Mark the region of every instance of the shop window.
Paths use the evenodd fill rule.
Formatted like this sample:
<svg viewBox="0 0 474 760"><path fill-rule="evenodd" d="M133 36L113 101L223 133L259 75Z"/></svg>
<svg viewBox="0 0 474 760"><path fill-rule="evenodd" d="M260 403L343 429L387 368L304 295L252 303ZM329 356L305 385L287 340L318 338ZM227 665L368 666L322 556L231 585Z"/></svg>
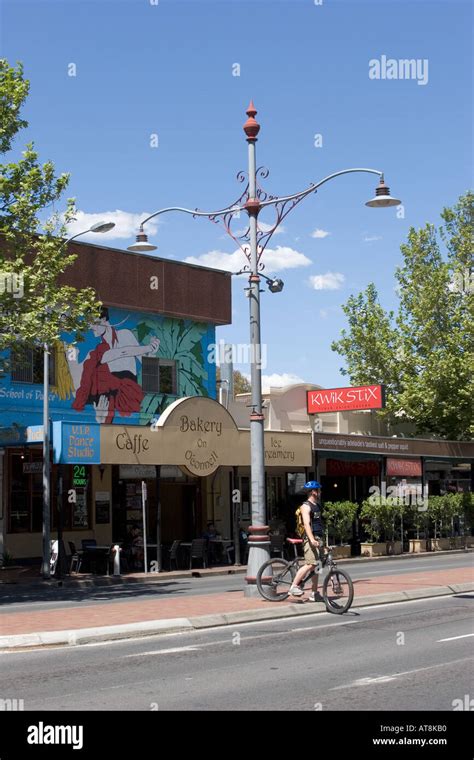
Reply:
<svg viewBox="0 0 474 760"><path fill-rule="evenodd" d="M42 455L40 450L27 451L26 449L22 451L12 451L9 455L9 480L10 486L8 504L9 502L9 532L14 533L34 532L42 530L43 491L42 478Z"/></svg>
<svg viewBox="0 0 474 760"><path fill-rule="evenodd" d="M301 494L304 485L306 481L305 473L295 473L287 472L287 492L290 496Z"/></svg>
<svg viewBox="0 0 474 760"><path fill-rule="evenodd" d="M62 505L62 530L73 530L88 529L90 524L91 484L92 471L90 466L75 464L77 465L64 465L62 468L63 488ZM57 528L59 515L56 507L53 513L53 527ZM56 476L60 475L57 471Z"/></svg>
<svg viewBox="0 0 474 760"><path fill-rule="evenodd" d="M144 357L142 360L142 387L143 391L151 393L165 393L171 395L177 395L177 384L176 361L155 358Z"/></svg>
<svg viewBox="0 0 474 760"><path fill-rule="evenodd" d="M38 449L28 449L22 450L11 450L8 457L9 475L8 510L9 514L8 533L36 533L42 531L43 519L43 506L42 451ZM81 465L68 465L63 467L62 530L75 529L88 529L90 525L91 484L90 467ZM57 531L58 521L57 503L58 485L58 467L52 467L50 485L51 515L51 529ZM73 488L75 492L75 501L70 501L68 497ZM78 474L77 469L86 471Z"/></svg>
<svg viewBox="0 0 474 760"><path fill-rule="evenodd" d="M12 382L16 382L36 384L43 384L44 380L43 374L44 366L44 353L42 349L38 348L17 347L12 350L11 357L11 374ZM53 348L49 354L49 384L53 386L56 384L56 362L55 351Z"/></svg>

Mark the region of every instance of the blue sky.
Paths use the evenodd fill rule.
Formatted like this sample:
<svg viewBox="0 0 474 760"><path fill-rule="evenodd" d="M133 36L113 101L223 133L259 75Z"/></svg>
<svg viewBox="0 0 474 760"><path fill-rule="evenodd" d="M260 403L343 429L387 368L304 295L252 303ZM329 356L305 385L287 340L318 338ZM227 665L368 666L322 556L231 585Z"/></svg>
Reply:
<svg viewBox="0 0 474 760"><path fill-rule="evenodd" d="M282 294L262 293L262 341L267 347L266 376L294 376L329 387L348 383L338 372L343 360L329 348L346 322L340 305L374 280L384 307L395 307L394 270L401 260L400 249L410 227L438 221L441 208L452 203L472 184L471 3L458 0L344 2L304 0L191 0L74 0L1 0L1 55L11 61L22 60L32 89L23 114L31 124L15 143L18 150L33 138L42 160L52 159L58 170L72 173L68 195L76 197L82 230L98 218L115 218L117 230L93 241L124 248L133 241L133 227L142 215L170 205L218 209L236 200L242 189L234 176L247 166L247 145L242 128L249 99L254 100L261 129L257 146L257 162L271 169L263 188L278 196L293 193L339 169L358 166L382 169L394 195L403 201L404 219L393 209L371 210L363 204L373 195L377 177L365 173L336 179L305 200L289 215L264 256L266 275L276 274L286 282ZM158 246L157 255L231 268L246 262L234 255L235 245L222 229L206 220L171 214L164 217L152 239ZM369 78L369 61L382 58L428 60L428 81ZM233 278L233 325L218 330L218 338L237 344L249 341L248 310L244 278ZM315 147L315 135L322 135L322 147ZM153 135L158 135L158 147L152 147Z"/></svg>

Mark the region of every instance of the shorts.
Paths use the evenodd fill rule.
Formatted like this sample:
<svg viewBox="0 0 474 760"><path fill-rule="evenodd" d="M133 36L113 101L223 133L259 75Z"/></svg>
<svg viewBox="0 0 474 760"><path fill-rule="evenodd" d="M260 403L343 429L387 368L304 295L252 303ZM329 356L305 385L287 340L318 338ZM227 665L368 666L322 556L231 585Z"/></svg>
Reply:
<svg viewBox="0 0 474 760"><path fill-rule="evenodd" d="M320 551L321 547L313 547L306 536L303 542L303 549L304 557L306 564L317 565L321 558ZM322 540L322 538L318 536L314 537Z"/></svg>

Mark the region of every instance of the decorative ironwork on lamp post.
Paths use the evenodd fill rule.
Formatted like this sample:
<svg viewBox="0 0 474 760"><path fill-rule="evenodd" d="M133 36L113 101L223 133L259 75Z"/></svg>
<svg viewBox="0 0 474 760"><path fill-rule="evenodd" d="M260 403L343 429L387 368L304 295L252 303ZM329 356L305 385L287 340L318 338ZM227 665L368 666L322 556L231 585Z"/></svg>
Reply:
<svg viewBox="0 0 474 760"><path fill-rule="evenodd" d="M252 524L249 528L249 553L245 594L251 596L258 594L255 584L255 580L258 569L269 557L269 527L266 522L264 451L264 417L262 405L260 319L260 284L262 275L268 282L271 292L280 292L283 287L283 281L269 278L262 274L264 264L261 260L266 247L275 231L287 215L306 197L314 193L327 182L339 176L351 173L371 173L380 177L375 197L365 204L371 207L387 207L400 205L401 201L390 196L390 190L385 184L383 171L369 168L351 168L336 172L294 194L280 197L268 194L259 186L258 179L266 179L269 173L268 169L256 165L256 144L260 126L255 118L257 112L252 101L246 111L248 118L243 127L248 145L248 180L245 188L237 200L225 208L209 212L178 207L164 208L152 214L142 221L135 243L127 248L132 251L143 252L156 250L156 246L149 242L143 226L152 218L171 211L183 212L196 217L205 217L217 224L221 224L227 233L241 249L248 262L242 271L249 274L250 341L251 345L251 400L250 407ZM261 210L268 207L275 207L275 223L264 229L258 226L258 217ZM244 232L232 231L233 220L240 217L240 212L246 212L250 221ZM245 173L241 171L237 176L238 182L245 182Z"/></svg>

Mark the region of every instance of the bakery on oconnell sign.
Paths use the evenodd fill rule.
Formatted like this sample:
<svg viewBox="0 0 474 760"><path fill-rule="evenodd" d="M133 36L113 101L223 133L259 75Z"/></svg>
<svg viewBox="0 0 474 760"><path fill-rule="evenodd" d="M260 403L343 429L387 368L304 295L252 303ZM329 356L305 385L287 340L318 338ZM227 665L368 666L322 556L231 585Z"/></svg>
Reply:
<svg viewBox="0 0 474 760"><path fill-rule="evenodd" d="M332 412L374 409L382 409L385 405L384 385L367 385L369 386L351 387L347 387L307 391L307 414L314 414Z"/></svg>

